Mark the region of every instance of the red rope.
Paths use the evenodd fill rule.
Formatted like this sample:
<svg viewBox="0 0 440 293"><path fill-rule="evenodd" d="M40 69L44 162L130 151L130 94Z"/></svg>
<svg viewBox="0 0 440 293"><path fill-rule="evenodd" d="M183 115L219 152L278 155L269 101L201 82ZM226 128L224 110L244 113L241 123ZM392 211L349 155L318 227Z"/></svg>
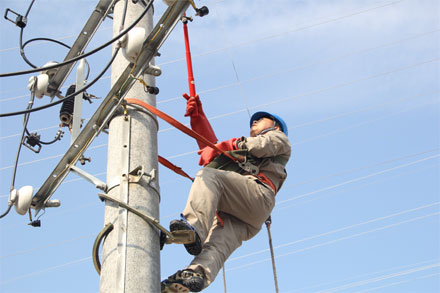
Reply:
<svg viewBox="0 0 440 293"><path fill-rule="evenodd" d="M212 148L218 152L226 156L235 162L238 160L232 156L218 147L213 143L201 135L194 131L190 129L178 121L167 114L159 110L153 106L146 103L138 99L130 98L126 98L125 101L129 104L135 104L141 106L170 124L184 133Z"/></svg>

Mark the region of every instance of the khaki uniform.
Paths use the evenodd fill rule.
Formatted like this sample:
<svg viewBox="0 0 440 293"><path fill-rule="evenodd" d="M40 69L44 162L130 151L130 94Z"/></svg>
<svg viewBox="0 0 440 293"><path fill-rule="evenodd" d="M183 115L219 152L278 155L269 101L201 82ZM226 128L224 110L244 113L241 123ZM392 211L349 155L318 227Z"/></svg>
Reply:
<svg viewBox="0 0 440 293"><path fill-rule="evenodd" d="M187 268L204 273L206 277L206 286L213 282L217 274L226 260L232 253L237 248L245 241L250 239L258 233L262 225L270 215L275 203L275 191L267 184L263 183L254 176L205 167L198 172L193 183L183 215L192 226L194 226L200 237L203 244L202 252L196 256ZM280 161L287 162L291 154L291 146L286 135L282 131L273 130L264 134L253 137L241 138L237 144L240 149L248 149L249 154L262 159L259 165L260 170L273 184L278 192L287 175L284 166ZM216 217L217 211L224 224L222 228Z"/></svg>

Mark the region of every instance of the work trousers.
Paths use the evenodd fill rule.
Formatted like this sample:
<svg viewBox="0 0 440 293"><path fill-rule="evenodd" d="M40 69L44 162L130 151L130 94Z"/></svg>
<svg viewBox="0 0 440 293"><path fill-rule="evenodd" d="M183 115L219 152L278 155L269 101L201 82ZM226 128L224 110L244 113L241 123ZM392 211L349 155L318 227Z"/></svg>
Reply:
<svg viewBox="0 0 440 293"><path fill-rule="evenodd" d="M203 168L197 174L193 183L183 215L191 225L195 228L201 239L203 246L202 252L196 256L187 268L197 271L202 271L206 277L206 286L213 282L216 276L226 260L237 247L241 246L242 242L250 239L258 233L265 221L270 215L275 203L275 194L271 188L261 183L254 177L249 175L245 176L231 171L226 171L210 168ZM222 228L216 217L217 211L224 224Z"/></svg>

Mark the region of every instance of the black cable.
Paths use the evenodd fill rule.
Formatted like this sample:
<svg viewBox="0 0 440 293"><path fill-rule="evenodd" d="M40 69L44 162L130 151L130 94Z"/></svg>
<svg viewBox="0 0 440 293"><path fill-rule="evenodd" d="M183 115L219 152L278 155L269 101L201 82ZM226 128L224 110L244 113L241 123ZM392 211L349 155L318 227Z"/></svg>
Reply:
<svg viewBox="0 0 440 293"><path fill-rule="evenodd" d="M14 190L16 174L18 163L19 158L26 131L30 115L31 114L27 113L26 114L23 118L23 129L16 155L14 166L11 183L10 191ZM33 90L30 99L28 103L27 110L31 110L34 102L35 96L34 92ZM37 81L35 77L34 78L34 83L33 87L37 87Z"/></svg>
<svg viewBox="0 0 440 293"><path fill-rule="evenodd" d="M24 52L24 48L22 43L24 27L20 29L19 42L20 54L22 58L27 64L33 68L37 68L37 66L31 63L27 58Z"/></svg>
<svg viewBox="0 0 440 293"><path fill-rule="evenodd" d="M2 218L8 214L12 207L12 203L10 204L8 204L8 208L7 208L6 212L4 212L1 216L0 214L0 218Z"/></svg>
<svg viewBox="0 0 440 293"><path fill-rule="evenodd" d="M41 37L39 38L35 38L27 40L23 45L20 45L20 53L24 60L31 66L35 68L37 68L38 67L34 65L30 63L30 62L26 57L24 52L24 48L29 44L32 42L37 41L46 41L53 42L60 45L65 47L69 49L72 47L58 40L50 38ZM87 66L87 73L85 79L87 80L89 76L90 72L90 66L86 59L84 59Z"/></svg>
<svg viewBox="0 0 440 293"><path fill-rule="evenodd" d="M64 43L60 41L54 39L48 38L34 38L27 41L23 44L22 41L23 28L22 27L20 34L20 54L26 63L28 63L31 67L36 68L37 68L37 66L31 63L27 58L24 52L24 50L25 46L34 41L38 41L40 40L44 41L48 41L56 43L70 49L71 47Z"/></svg>
<svg viewBox="0 0 440 293"><path fill-rule="evenodd" d="M20 28L19 42L20 54L25 62L29 65L34 68L38 68L28 60L24 53L22 42L23 38L23 33L25 26L24 26ZM28 8L24 17L26 20L28 15L29 14L35 0L32 0Z"/></svg>
<svg viewBox="0 0 440 293"><path fill-rule="evenodd" d="M33 5L35 0L32 0L31 3L28 8L26 12L24 17L27 18L28 14L29 14L31 9Z"/></svg>
<svg viewBox="0 0 440 293"><path fill-rule="evenodd" d="M111 59L105 67L97 77L88 84L81 89L55 102L51 103L38 107L21 111L0 114L0 118L5 117L14 116L29 113L34 112L48 108L54 106L63 102L68 99L73 97L80 93L84 92L86 90L94 84L101 78L111 65L116 57L117 53L119 52L119 48L117 48L114 53Z"/></svg>
<svg viewBox="0 0 440 293"><path fill-rule="evenodd" d="M123 0L125 1L124 3L124 7L121 23L119 31L123 31L122 30L124 27L125 23L126 15L128 8L128 1L130 0Z"/></svg>
<svg viewBox="0 0 440 293"><path fill-rule="evenodd" d="M52 141L46 142L40 140L39 143L43 144L44 145L49 145L54 143L59 140L61 140L61 137L63 133L61 130L59 130L56 135L55 137Z"/></svg>
<svg viewBox="0 0 440 293"><path fill-rule="evenodd" d="M115 37L110 40L102 45L89 52L70 59L57 64L56 65L48 66L36 69L22 71L5 73L0 74L0 78L3 77L8 77L27 74L33 73L37 72L61 67L68 64L72 63L89 56L101 50L110 45L119 39L130 31L146 14L152 5L155 0L150 0L148 5L140 15L134 22Z"/></svg>

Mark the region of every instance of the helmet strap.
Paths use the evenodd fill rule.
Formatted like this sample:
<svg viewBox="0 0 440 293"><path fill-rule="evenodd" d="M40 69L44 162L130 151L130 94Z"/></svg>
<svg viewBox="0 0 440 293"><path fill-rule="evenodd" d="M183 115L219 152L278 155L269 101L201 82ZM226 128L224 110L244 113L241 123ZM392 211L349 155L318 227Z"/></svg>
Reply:
<svg viewBox="0 0 440 293"><path fill-rule="evenodd" d="M273 120L274 123L272 127L268 128L265 129L258 133L257 135L261 135L273 130L276 130L276 122L277 121Z"/></svg>

